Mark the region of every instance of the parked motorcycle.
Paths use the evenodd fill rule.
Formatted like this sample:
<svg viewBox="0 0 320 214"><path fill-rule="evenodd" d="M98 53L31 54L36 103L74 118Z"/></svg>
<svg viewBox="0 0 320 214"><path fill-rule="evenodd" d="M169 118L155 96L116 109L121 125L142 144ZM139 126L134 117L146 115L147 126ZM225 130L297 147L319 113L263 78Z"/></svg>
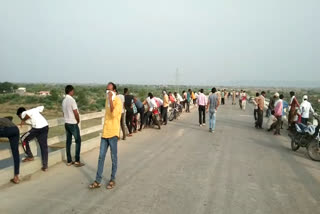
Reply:
<svg viewBox="0 0 320 214"><path fill-rule="evenodd" d="M289 135L291 139L291 147L293 151L297 151L300 147L304 147L307 149L307 153L310 158L311 159L315 161L320 161L320 146L319 148L320 139L319 126L320 128L319 116L316 114L314 114L314 118L317 122L317 125L311 125L307 126L301 123L297 124L294 125L296 129L290 132Z"/></svg>

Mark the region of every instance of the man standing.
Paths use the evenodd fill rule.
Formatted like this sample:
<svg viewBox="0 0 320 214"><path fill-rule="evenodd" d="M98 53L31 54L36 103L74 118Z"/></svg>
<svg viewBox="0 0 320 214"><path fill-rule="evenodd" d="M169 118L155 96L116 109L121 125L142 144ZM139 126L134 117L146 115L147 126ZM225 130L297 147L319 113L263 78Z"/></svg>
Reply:
<svg viewBox="0 0 320 214"><path fill-rule="evenodd" d="M19 176L20 164L19 145L19 137L20 137L18 128L12 121L13 117L6 117L4 118L0 118L0 137L7 137L9 140L13 158L14 166L14 175L13 179L9 180L13 183L16 184L20 183Z"/></svg>
<svg viewBox="0 0 320 214"><path fill-rule="evenodd" d="M66 137L66 148L67 162L67 166L71 166L73 164L72 160L71 153L72 135L74 137L76 145L75 156L75 166L78 167L84 166L84 164L80 162L81 143L81 139L79 127L78 125L80 121L79 113L77 105L75 99L73 98L74 94L74 87L71 85L67 85L65 88L65 97L62 103L62 106L65 123Z"/></svg>
<svg viewBox="0 0 320 214"><path fill-rule="evenodd" d="M277 119L276 132L275 130L274 135L280 135L280 131L282 119L283 105L282 99L280 98L279 97L279 93L275 93L274 97L276 100L274 106L274 110L275 114L274 115ZM283 98L283 94L281 97Z"/></svg>
<svg viewBox="0 0 320 214"><path fill-rule="evenodd" d="M256 122L257 120L258 116L257 118L258 110L258 100L260 95L257 91L256 96L253 100L254 106L254 118Z"/></svg>
<svg viewBox="0 0 320 214"><path fill-rule="evenodd" d="M236 105L236 100L235 102L236 98L236 92L237 91L233 90L232 95L232 105Z"/></svg>
<svg viewBox="0 0 320 214"><path fill-rule="evenodd" d="M188 89L187 95L187 99L186 104L187 102L187 107L186 112L190 113L190 109L191 95L191 89Z"/></svg>
<svg viewBox="0 0 320 214"><path fill-rule="evenodd" d="M199 115L199 126L201 127L205 125L206 109L206 96L203 94L204 90L202 89L200 89L200 92L198 96L197 100Z"/></svg>
<svg viewBox="0 0 320 214"><path fill-rule="evenodd" d="M161 113L162 115L163 124L166 125L167 125L168 116L167 115L169 104L169 98L166 92L167 91L163 91L163 105Z"/></svg>
<svg viewBox="0 0 320 214"><path fill-rule="evenodd" d="M44 106L40 106L29 110L27 110L23 107L20 107L17 111L17 115L21 120L21 125L27 123L31 125L32 129L26 133L22 139L23 142L26 146L26 151L27 157L22 161L25 162L32 161L35 159L34 158L29 145L29 142L35 138L36 138L40 146L42 161L42 165L43 165L41 169L43 171L47 171L48 169L48 145L47 141L48 135L48 129L49 131L48 123L44 117L40 114L44 110Z"/></svg>
<svg viewBox="0 0 320 214"><path fill-rule="evenodd" d="M123 138L121 139L126 140L126 136L125 123L125 110L124 105L125 99L124 95L118 93L118 92L117 90L117 95L121 101L122 102L123 108L122 110L120 124L123 136Z"/></svg>
<svg viewBox="0 0 320 214"><path fill-rule="evenodd" d="M207 107L207 111L209 111L209 132L213 133L215 128L216 117L216 113L219 105L219 100L216 94L216 88L212 88L211 92L213 93L209 96L208 101Z"/></svg>
<svg viewBox="0 0 320 214"><path fill-rule="evenodd" d="M122 103L120 99L116 95L116 85L110 81L107 86L107 96L105 108L105 118L102 135L100 146L100 152L98 162L98 167L96 177L96 179L88 188L93 189L101 187L102 176L103 172L105 159L108 148L109 146L111 151L112 169L111 178L107 186L107 189L113 189L117 183L115 183L117 168L117 144L118 140L120 131L120 123L122 108Z"/></svg>
<svg viewBox="0 0 320 214"><path fill-rule="evenodd" d="M303 96L303 101L300 106L301 118L301 122L306 125L307 125L309 119L309 115L310 111L313 113L314 113L314 109L313 109L311 104L308 100L308 96L306 95Z"/></svg>
<svg viewBox="0 0 320 214"><path fill-rule="evenodd" d="M295 127L295 118L297 110L300 106L295 96L295 92L291 91L290 94L291 99L290 101L289 108L288 125L289 125L288 130Z"/></svg>
<svg viewBox="0 0 320 214"><path fill-rule="evenodd" d="M144 120L145 108L142 102L136 97L134 97L134 101L135 105L137 108L137 112L139 113L140 117L140 129L139 127L138 131L142 131L143 124Z"/></svg>
<svg viewBox="0 0 320 214"><path fill-rule="evenodd" d="M255 124L255 127L258 128L262 129L263 119L263 113L265 101L265 93L266 92L262 91L260 96L259 97L257 104L258 104L258 118Z"/></svg>
<svg viewBox="0 0 320 214"><path fill-rule="evenodd" d="M130 95L129 92L128 88L125 88L124 91L125 100L124 105L126 112L126 124L129 132L128 136L131 137L132 135L132 123L134 114L133 109L133 99L134 99L133 95Z"/></svg>

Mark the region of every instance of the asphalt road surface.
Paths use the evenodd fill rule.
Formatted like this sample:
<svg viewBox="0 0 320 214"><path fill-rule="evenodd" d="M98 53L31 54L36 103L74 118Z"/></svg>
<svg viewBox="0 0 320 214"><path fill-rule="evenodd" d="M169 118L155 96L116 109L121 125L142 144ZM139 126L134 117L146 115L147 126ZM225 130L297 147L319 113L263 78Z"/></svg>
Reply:
<svg viewBox="0 0 320 214"><path fill-rule="evenodd" d="M105 189L110 173L110 156L108 151L105 166L103 185L100 189L89 190L88 186L95 178L99 149L83 154L82 159L87 165L82 168L68 167L62 163L50 168L48 172L39 172L17 185L9 185L0 189L0 214L55 213L114 213L119 214L128 213L133 214L144 213L148 214L157 213L188 213L228 214L289 213L320 213L319 203L320 197L320 166L318 162L313 162L306 155L304 148L297 152L291 151L289 141L285 131L279 136L274 136L264 130L255 130L253 123L252 109L249 105L246 111L239 110L238 105L234 106L228 104L219 108L217 115L217 126L214 134L208 132L208 120L205 127L198 127L198 113L195 109L189 114L183 114L180 119L170 123L160 131L151 129L147 129L131 138L119 142L119 160L116 189L110 190Z"/></svg>

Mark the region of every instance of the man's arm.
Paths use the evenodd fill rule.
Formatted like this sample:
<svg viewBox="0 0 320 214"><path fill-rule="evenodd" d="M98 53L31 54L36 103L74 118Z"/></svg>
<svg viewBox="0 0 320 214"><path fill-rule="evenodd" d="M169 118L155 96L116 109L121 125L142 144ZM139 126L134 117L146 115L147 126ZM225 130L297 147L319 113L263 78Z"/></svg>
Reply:
<svg viewBox="0 0 320 214"><path fill-rule="evenodd" d="M108 98L109 100L108 99L109 102L111 114L113 112L114 108L113 102L112 99L113 93L111 92L108 93Z"/></svg>
<svg viewBox="0 0 320 214"><path fill-rule="evenodd" d="M77 109L73 110L73 111L75 118L76 119L78 124L80 123L80 117Z"/></svg>

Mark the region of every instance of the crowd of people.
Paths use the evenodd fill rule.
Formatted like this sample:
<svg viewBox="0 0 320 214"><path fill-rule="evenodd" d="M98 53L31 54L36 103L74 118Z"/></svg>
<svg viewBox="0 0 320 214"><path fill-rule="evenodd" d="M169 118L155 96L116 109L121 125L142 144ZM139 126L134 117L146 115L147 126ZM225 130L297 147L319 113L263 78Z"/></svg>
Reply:
<svg viewBox="0 0 320 214"><path fill-rule="evenodd" d="M295 91L290 91L290 102L284 101L284 95L276 92L269 100L266 112L266 117L268 117L267 126L267 131L274 131L274 135L281 135L280 130L283 129L284 119L288 119L288 126L288 130L295 129L295 123L301 123L305 125L309 125L308 124L310 113L315 113L314 109L313 109L311 104L308 100L308 96L306 95L303 96L301 104L300 104L295 95ZM265 109L265 98L266 94L263 90L260 95L258 92L253 100L254 106L254 117L256 121L255 123L255 127L262 130L264 107ZM287 117L287 111L288 113L288 118Z"/></svg>
<svg viewBox="0 0 320 214"><path fill-rule="evenodd" d="M241 110L245 110L248 98L245 90L237 91L233 90L229 91L212 88L208 96L205 94L204 89L200 89L199 92L195 92L190 89L182 92L182 96L177 92L168 92L164 90L161 97L156 97L150 91L146 98L141 100L130 92L128 88L125 88L122 95L117 89L116 85L110 81L107 86L106 93L105 114L101 140L97 171L95 181L88 187L92 189L101 187L105 159L108 148L110 147L112 164L111 177L107 186L108 190L114 188L116 184L115 182L117 169L117 144L122 132L122 140L126 140L127 137L132 137L134 133L141 132L145 129L156 127L160 130L162 125L167 125L168 121L168 117L169 107L184 109L186 113L190 112L190 105L197 106L199 115L199 126L202 127L206 125L206 115L208 112L209 118L209 132L214 133L216 125L216 115L220 105L225 105L227 99L232 98L232 105L236 105L236 98L239 98L239 106ZM267 131L274 131L274 135L280 135L280 131L283 127L283 121L288 110L288 119L289 129L294 127L294 123L300 123L307 124L309 117L309 113L314 111L307 95L303 96L302 104L299 104L294 92L290 92L290 103L285 102L283 94L275 93L269 102L266 114L268 118L267 125ZM45 107L41 106L27 110L21 106L17 111L17 115L21 121L20 125L27 124L31 125L31 129L20 138L25 149L26 157L21 161L26 162L35 160L29 145L30 140L37 139L40 146L42 165L41 171L48 171L48 138L49 126L47 121L42 114ZM62 108L65 122L67 166L81 167L85 165L80 159L81 147L81 139L79 126L80 118L78 107L74 97L75 91L72 85L65 86L65 96L62 103ZM12 122L12 117L0 118L0 137L8 137L10 144L14 162L14 176L11 182L19 184L20 162L19 143L20 135L18 126ZM265 105L265 98L266 94L263 90L261 93L257 93L253 100L254 108L255 127L262 130ZM74 161L71 154L72 137L74 137L76 146Z"/></svg>
<svg viewBox="0 0 320 214"><path fill-rule="evenodd" d="M111 189L114 187L117 168L117 143L122 131L122 140L126 140L127 136L132 138L133 134L144 129L156 126L160 130L162 125L167 125L169 106L174 108L178 106L186 112L190 112L190 105L196 105L200 93L196 93L191 90L183 91L181 96L178 92L162 92L162 97L155 97L150 91L144 100L140 100L138 97L131 94L128 88L124 89L123 94L119 93L115 84L111 82L107 85L106 93L105 118L102 133L96 178L95 182L89 188L96 188L101 182L105 157L109 146L111 151L112 167L111 178L107 188ZM21 121L20 127L26 124L31 125L31 129L20 137L27 156L21 162L26 162L35 161L29 144L33 139L37 139L40 147L42 164L41 171L48 171L48 140L49 126L47 121L42 114L45 106L39 106L28 110L21 106L17 111L17 115ZM81 167L85 165L80 159L81 147L81 139L79 126L80 118L78 107L74 98L75 92L73 85L67 85L65 88L65 96L62 103L62 107L64 119L66 136L66 154L67 160L66 165L69 166ZM7 137L9 140L14 162L14 176L11 182L18 184L20 181L19 177L20 171L20 156L19 149L20 133L18 125L13 123L13 117L9 116L0 119L0 137ZM71 153L72 137L74 137L76 146L74 160L73 159Z"/></svg>

